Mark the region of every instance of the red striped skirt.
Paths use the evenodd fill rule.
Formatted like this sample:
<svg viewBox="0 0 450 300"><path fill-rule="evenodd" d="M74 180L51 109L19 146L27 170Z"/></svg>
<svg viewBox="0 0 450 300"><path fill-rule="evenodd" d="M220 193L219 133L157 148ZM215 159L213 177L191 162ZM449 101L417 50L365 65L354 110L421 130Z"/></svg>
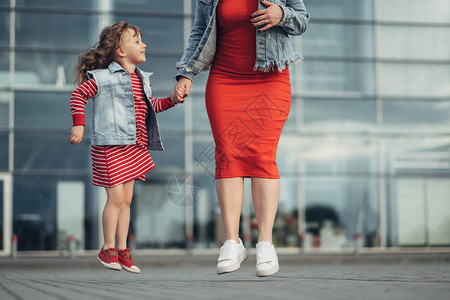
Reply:
<svg viewBox="0 0 450 300"><path fill-rule="evenodd" d="M154 163L147 148L139 143L134 145L110 146L91 146L91 152L93 172L93 185L104 187L111 187L135 179L145 181L145 174L155 167Z"/></svg>

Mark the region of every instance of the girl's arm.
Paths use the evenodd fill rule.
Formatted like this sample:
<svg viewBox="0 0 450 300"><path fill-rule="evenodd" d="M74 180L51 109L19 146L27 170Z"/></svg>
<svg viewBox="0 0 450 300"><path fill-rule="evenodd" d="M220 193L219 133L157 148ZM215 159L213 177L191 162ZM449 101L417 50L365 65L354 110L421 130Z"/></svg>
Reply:
<svg viewBox="0 0 450 300"><path fill-rule="evenodd" d="M310 15L306 10L304 5L303 0L286 0L286 6L278 4L283 11L283 18L277 26L279 26L290 35L299 35L303 34L306 30L307 25L310 19Z"/></svg>
<svg viewBox="0 0 450 300"><path fill-rule="evenodd" d="M158 98L154 99L152 95L151 99L151 103L156 113L158 113L166 110L175 106L176 104L171 101L170 98L171 97L163 98Z"/></svg>
<svg viewBox="0 0 450 300"><path fill-rule="evenodd" d="M97 93L98 89L94 79L90 79L82 84L73 91L70 102L72 118L73 118L73 127L71 131L69 139L70 143L74 145L80 143L82 139L84 134L85 118L85 106L89 98L91 98Z"/></svg>
<svg viewBox="0 0 450 300"><path fill-rule="evenodd" d="M79 86L72 93L70 102L71 108L71 112L73 120L73 126L85 125L85 106L89 99L96 95L98 90L94 77Z"/></svg>

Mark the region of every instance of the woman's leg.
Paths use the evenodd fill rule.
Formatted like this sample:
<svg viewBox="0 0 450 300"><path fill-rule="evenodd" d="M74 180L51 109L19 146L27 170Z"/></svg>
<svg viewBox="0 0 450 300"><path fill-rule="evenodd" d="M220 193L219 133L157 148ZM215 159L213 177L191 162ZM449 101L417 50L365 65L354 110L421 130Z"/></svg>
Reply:
<svg viewBox="0 0 450 300"><path fill-rule="evenodd" d="M252 195L259 232L258 242L267 241L272 243L272 234L273 226L277 210L280 187L280 183L279 179L256 178L252 178Z"/></svg>
<svg viewBox="0 0 450 300"><path fill-rule="evenodd" d="M118 218L116 233L116 245L118 250L122 250L127 248L127 239L129 227L130 219L130 207L132 200L134 183L134 179L123 184L123 192L124 200L121 207Z"/></svg>
<svg viewBox="0 0 450 300"><path fill-rule="evenodd" d="M239 244L239 223L241 212L242 205L243 201L244 181L244 177L236 177L234 178L225 178L216 180L216 186L219 204L221 210L221 214L224 226L225 232L225 240L234 239Z"/></svg>
<svg viewBox="0 0 450 300"><path fill-rule="evenodd" d="M115 248L115 241L116 231L118 220L119 215L122 205L124 201L123 184L112 187L106 189L107 197L107 201L103 211L102 218L103 232L104 238L104 242L103 249Z"/></svg>

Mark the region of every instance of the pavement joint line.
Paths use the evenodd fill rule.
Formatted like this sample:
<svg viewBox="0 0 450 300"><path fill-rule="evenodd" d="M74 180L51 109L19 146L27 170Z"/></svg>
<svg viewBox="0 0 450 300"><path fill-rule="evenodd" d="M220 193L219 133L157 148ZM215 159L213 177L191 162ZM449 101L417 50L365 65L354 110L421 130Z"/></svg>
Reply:
<svg viewBox="0 0 450 300"><path fill-rule="evenodd" d="M21 299L20 297L9 289L4 286L0 280L0 287L4 290L10 295L14 298L17 299ZM4 278L2 279L5 279L10 280L4 277L5 276L0 276Z"/></svg>
<svg viewBox="0 0 450 300"><path fill-rule="evenodd" d="M54 297L54 298L63 300L68 299L57 295L55 295L44 290L33 286L24 282L25 281L20 281L20 282L16 280L11 279L9 280L19 285L22 285L27 287L33 290L39 291L40 292L48 296ZM30 279L26 279L24 280L28 280Z"/></svg>

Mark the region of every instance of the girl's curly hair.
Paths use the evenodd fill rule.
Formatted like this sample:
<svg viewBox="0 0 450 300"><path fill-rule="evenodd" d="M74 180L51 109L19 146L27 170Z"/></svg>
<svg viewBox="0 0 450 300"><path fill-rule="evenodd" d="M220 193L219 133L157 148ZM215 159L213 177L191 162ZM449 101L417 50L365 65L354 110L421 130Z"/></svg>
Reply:
<svg viewBox="0 0 450 300"><path fill-rule="evenodd" d="M123 22L118 22L106 27L101 32L99 40L94 46L95 47L89 49L79 56L77 66L75 69L75 74L76 76L75 83L81 84L87 80L87 71L91 70L107 68L109 64L113 61L116 49L119 48L123 33L128 29L132 29L137 34L142 35L141 29L134 25Z"/></svg>

